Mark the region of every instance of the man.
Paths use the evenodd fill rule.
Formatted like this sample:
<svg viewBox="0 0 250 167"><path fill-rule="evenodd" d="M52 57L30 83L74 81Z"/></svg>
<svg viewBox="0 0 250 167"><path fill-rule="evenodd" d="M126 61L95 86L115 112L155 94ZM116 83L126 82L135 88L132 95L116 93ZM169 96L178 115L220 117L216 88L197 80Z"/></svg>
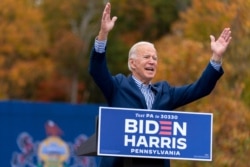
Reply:
<svg viewBox="0 0 250 167"><path fill-rule="evenodd" d="M95 44L91 54L89 71L95 82L99 87L103 93L110 107L135 108L161 110L171 110L196 100L209 94L215 86L217 81L223 74L223 70L221 67L222 56L231 40L231 33L230 28L225 28L218 39L216 41L214 36L210 35L212 55L211 59L206 68L198 80L191 84L179 87L170 86L166 81L155 83L151 83L151 80L155 77L157 66L157 53L153 44L148 42L138 42L129 50L128 67L132 74L128 77L122 74L118 74L114 76L111 75L107 67L106 58L106 44L109 32L111 31L115 24L117 17L115 16L111 18L111 4L107 3L103 12L100 30L95 42ZM100 164L101 167L121 167L123 162L123 158L107 157L103 157ZM170 161L165 159L164 167L170 167Z"/></svg>

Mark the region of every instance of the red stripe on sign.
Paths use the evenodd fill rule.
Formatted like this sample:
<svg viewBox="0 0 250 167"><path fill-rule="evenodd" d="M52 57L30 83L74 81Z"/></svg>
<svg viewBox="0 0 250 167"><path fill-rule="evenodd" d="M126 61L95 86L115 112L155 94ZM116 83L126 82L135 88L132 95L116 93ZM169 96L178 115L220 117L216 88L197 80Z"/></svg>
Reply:
<svg viewBox="0 0 250 167"><path fill-rule="evenodd" d="M158 122L162 125L172 125L172 122L170 121L160 121Z"/></svg>
<svg viewBox="0 0 250 167"><path fill-rule="evenodd" d="M163 130L172 130L172 127L170 126L161 126L160 129Z"/></svg>
<svg viewBox="0 0 250 167"><path fill-rule="evenodd" d="M160 131L159 134L162 135L172 135L172 133L168 131Z"/></svg>

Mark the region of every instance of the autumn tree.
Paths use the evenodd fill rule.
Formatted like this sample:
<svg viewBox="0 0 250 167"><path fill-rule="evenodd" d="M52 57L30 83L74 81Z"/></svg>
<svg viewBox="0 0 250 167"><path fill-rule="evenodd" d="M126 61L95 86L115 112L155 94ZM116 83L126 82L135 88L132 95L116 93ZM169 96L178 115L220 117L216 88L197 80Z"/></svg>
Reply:
<svg viewBox="0 0 250 167"><path fill-rule="evenodd" d="M43 94L43 89L52 90L61 87L59 82L56 84L48 84L52 81L56 82L55 76L60 77L64 82L64 89L59 89L63 92L57 94L55 91L54 98L49 100L58 99L65 99L62 101L70 101L71 103L84 102L88 100L89 92L89 88L91 84L90 79L87 74L87 68L90 43L97 33L97 25L99 24L99 20L97 20L97 16L101 15L102 9L104 5L102 1L92 0L76 0L68 1L56 0L52 1L44 0L41 4L41 8L44 13L46 26L50 37L50 46L48 50L49 55L55 64L56 68L54 76L43 82L42 88L38 93L38 99L41 98L40 94ZM64 98L57 97L63 94ZM48 83L46 87L46 82Z"/></svg>
<svg viewBox="0 0 250 167"><path fill-rule="evenodd" d="M42 14L31 1L23 0L1 0L0 7L0 18L1 22L0 27L0 72L0 82L1 86L0 93L0 98L9 99L32 99L34 98L33 94L34 90L39 82L48 75L53 68L53 66L50 61L45 55L44 51L47 46L48 36L45 30L44 26L42 22Z"/></svg>

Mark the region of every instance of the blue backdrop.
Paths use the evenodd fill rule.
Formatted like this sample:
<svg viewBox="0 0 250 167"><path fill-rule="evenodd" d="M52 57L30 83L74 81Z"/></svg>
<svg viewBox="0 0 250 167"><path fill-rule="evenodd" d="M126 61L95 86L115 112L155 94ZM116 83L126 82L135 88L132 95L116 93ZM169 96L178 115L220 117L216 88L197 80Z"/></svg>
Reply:
<svg viewBox="0 0 250 167"><path fill-rule="evenodd" d="M74 155L74 148L81 142L92 135L95 131L95 121L98 111L99 106L95 104L88 104L76 105L61 103L43 103L20 101L0 101L0 163L0 167L6 167L10 166L14 167L44 166L48 165L61 166L73 167L88 166L94 167L97 166L99 159L96 157L79 157ZM58 156L53 156L55 154Z"/></svg>

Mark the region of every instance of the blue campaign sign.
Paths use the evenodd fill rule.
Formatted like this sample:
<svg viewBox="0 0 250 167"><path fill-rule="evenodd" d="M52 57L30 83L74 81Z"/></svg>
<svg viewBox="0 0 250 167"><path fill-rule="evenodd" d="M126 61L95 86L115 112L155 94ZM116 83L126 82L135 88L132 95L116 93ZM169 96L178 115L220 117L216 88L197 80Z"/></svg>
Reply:
<svg viewBox="0 0 250 167"><path fill-rule="evenodd" d="M99 107L99 113L97 154L101 156L135 157L146 158L175 159L187 160L212 161L212 129L213 115L210 113L198 113L190 112L168 111L121 108Z"/></svg>

